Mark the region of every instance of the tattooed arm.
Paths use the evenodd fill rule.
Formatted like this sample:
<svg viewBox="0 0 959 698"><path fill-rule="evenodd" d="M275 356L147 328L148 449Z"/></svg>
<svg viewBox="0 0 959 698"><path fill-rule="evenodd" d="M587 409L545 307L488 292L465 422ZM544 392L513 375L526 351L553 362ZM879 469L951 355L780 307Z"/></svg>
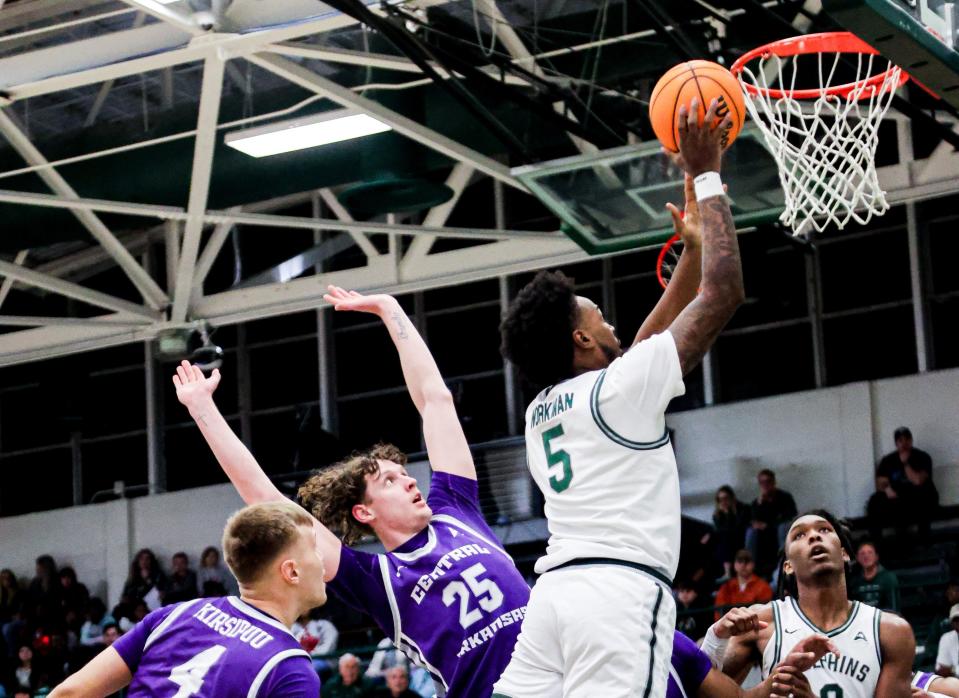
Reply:
<svg viewBox="0 0 959 698"><path fill-rule="evenodd" d="M675 340L683 373L687 374L698 364L744 299L742 271L735 226L727 198L723 194L707 198L699 202L703 241L701 293L679 315L669 328ZM680 149L689 174L694 177L705 172L719 171L721 159L721 138L730 116L727 116L720 125L715 125L718 104L714 99L701 126L698 122L698 100L694 99L688 110L685 105L679 109Z"/></svg>
<svg viewBox="0 0 959 698"><path fill-rule="evenodd" d="M390 296L381 294L368 296L331 286L325 298L338 311L356 311L374 313L383 321L397 350L408 391L423 421L423 431L429 459L434 470L450 473L476 480L475 468L466 438L456 412L453 399L427 346L398 302Z"/></svg>

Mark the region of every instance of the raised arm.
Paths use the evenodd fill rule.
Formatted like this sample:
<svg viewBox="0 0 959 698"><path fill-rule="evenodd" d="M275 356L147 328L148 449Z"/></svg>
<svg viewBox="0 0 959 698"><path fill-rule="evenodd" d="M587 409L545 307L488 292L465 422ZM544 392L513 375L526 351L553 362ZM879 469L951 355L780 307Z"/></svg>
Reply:
<svg viewBox="0 0 959 698"><path fill-rule="evenodd" d="M398 352L405 381L410 395L423 421L423 431L429 459L434 470L476 479L476 472L466 438L456 412L453 399L426 344L396 299L382 294L368 296L331 285L325 299L338 311L355 311L372 313L383 321Z"/></svg>
<svg viewBox="0 0 959 698"><path fill-rule="evenodd" d="M188 410L218 462L246 504L253 504L274 501L288 501L285 497L268 478L252 454L234 432L215 404L213 395L222 377L216 368L209 377L205 377L199 368L184 360L177 368L177 373L173 378L178 399ZM338 568L342 542L314 517L317 548L324 559L327 581L333 578Z"/></svg>
<svg viewBox="0 0 959 698"><path fill-rule="evenodd" d="M699 208L695 193L692 176L685 174L685 218L674 204L666 204L672 217L675 232L680 235L683 243L683 250L672 277L662 295L639 329L633 341L633 345L668 328L687 305L695 299L701 282L702 261L701 246L702 240Z"/></svg>
<svg viewBox="0 0 959 698"><path fill-rule="evenodd" d="M679 315L669 328L676 343L683 374L688 374L700 361L744 299L742 271L735 225L726 195L718 192L698 199L702 224L703 249L701 292ZM695 178L706 173L718 173L721 165L721 137L729 119L728 114L720 125L715 125L718 103L715 99L710 106L702 125L698 122L698 99L693 99L690 107L680 106L678 121L681 153L689 174Z"/></svg>

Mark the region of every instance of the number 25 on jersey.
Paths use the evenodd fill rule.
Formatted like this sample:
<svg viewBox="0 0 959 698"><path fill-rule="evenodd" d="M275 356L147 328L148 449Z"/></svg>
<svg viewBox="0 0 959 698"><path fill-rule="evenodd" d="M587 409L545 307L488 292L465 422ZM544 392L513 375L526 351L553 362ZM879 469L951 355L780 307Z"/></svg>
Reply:
<svg viewBox="0 0 959 698"><path fill-rule="evenodd" d="M542 433L543 444L547 461L550 487L559 494L567 489L571 483L573 474L571 459L568 453L564 449L553 450L552 440L564 436L563 424L558 424Z"/></svg>

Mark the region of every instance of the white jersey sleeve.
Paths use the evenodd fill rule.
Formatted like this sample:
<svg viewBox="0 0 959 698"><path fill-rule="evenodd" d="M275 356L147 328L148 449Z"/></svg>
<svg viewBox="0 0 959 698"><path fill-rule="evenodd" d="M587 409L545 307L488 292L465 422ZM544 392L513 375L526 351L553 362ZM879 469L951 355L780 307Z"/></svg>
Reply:
<svg viewBox="0 0 959 698"><path fill-rule="evenodd" d="M936 662L937 667L947 667L955 672L959 663L959 634L955 631L950 631L943 634L940 640Z"/></svg>
<svg viewBox="0 0 959 698"><path fill-rule="evenodd" d="M665 428L664 423L655 427L659 433L638 433L638 424L650 425L649 415L663 414L670 401L685 393L685 388L675 340L669 331L665 331L640 342L611 364L605 373L598 394L601 399L602 409L598 411L601 421L615 433L629 440L647 442L660 438Z"/></svg>

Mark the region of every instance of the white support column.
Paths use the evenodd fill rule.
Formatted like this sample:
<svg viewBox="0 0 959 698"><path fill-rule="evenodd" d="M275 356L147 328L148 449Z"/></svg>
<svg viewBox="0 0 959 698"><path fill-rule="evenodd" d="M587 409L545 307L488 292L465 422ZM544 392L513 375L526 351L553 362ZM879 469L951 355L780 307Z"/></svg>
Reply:
<svg viewBox="0 0 959 698"><path fill-rule="evenodd" d="M519 409L518 400L518 393L513 365L507 359L503 358L504 384L506 403L508 434L513 437L520 433L518 422ZM509 280L507 276L500 276L498 280L501 317L505 317L508 310L510 301L509 294Z"/></svg>
<svg viewBox="0 0 959 698"><path fill-rule="evenodd" d="M923 290L920 246L916 206L914 202L908 202L906 206L909 259L915 339L918 373L924 373L929 370L928 357L926 306Z"/></svg>
<svg viewBox="0 0 959 698"><path fill-rule="evenodd" d="M148 340L144 343L144 366L146 405L147 472L149 494L163 493L167 490L167 480L166 463L162 451L162 436L160 422L159 397L157 393L157 370L154 346L154 340Z"/></svg>
<svg viewBox="0 0 959 698"><path fill-rule="evenodd" d="M702 363L703 377L703 393L704 405L709 406L715 404L715 381L713 355L712 350L705 352Z"/></svg>
<svg viewBox="0 0 959 698"><path fill-rule="evenodd" d="M76 210L72 213L116 261L119 266L127 275L150 307L160 309L166 306L169 299L156 283L97 216L90 211ZM0 130L13 147L29 165L33 166L47 163L46 159L27 137L18 125L5 110L0 110ZM79 199L77 193L55 169L37 170L37 175L58 195L66 199Z"/></svg>
<svg viewBox="0 0 959 698"><path fill-rule="evenodd" d="M196 263L203 227L212 171L214 150L216 142L216 130L224 72L224 62L219 55L212 55L204 62L204 69L189 198L187 208L187 217L176 280L171 320L179 323L186 319L190 304Z"/></svg>
<svg viewBox="0 0 959 698"><path fill-rule="evenodd" d="M335 381L333 363L331 353L333 344L331 340L329 307L319 307L316 311L317 333L318 387L318 397L320 417L324 429L332 433L337 433L335 401L334 393L335 387ZM312 211L313 217L318 219L322 217L322 192L316 191L312 199ZM319 246L323 241L324 235L322 230L318 229L314 231L314 244ZM325 265L321 262L315 266L315 274L319 275L323 273Z"/></svg>
<svg viewBox="0 0 959 698"><path fill-rule="evenodd" d="M486 174L525 192L526 188L510 174L507 167L496 161L408 118L370 99L364 97L293 62L276 55L252 54L246 58L260 67L276 74L306 89L322 95L343 106L360 110L388 125L398 132L454 160L465 163Z"/></svg>
<svg viewBox="0 0 959 698"><path fill-rule="evenodd" d="M822 295L819 268L819 256L818 249L813 248L810 253L805 255L807 303L807 310L811 328L812 348L815 387L820 388L826 386L826 374L824 356L824 348L822 314Z"/></svg>

